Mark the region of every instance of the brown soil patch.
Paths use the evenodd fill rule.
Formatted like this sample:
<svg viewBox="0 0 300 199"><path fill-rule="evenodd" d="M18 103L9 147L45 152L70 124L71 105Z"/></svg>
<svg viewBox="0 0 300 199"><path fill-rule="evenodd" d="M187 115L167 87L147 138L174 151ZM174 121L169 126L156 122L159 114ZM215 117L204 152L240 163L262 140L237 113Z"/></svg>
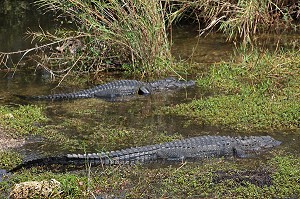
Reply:
<svg viewBox="0 0 300 199"><path fill-rule="evenodd" d="M7 134L3 128L3 127L0 126L0 151L2 151L6 150L10 148L16 148L21 146L24 145L25 141L25 139L24 138L20 139L17 139L13 138Z"/></svg>
<svg viewBox="0 0 300 199"><path fill-rule="evenodd" d="M215 178L213 180L214 183L219 183L224 182L227 180L232 180L236 182L238 184L242 186L246 185L246 183L250 183L260 187L272 185L271 172L266 170L248 170L244 171L226 171L228 172L222 171L217 171L216 174L217 174Z"/></svg>

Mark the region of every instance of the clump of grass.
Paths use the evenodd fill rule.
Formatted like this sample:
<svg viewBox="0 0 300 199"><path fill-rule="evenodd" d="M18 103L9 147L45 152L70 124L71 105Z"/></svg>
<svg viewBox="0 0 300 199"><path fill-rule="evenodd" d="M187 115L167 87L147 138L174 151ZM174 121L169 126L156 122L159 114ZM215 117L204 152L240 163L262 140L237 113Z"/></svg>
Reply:
<svg viewBox="0 0 300 199"><path fill-rule="evenodd" d="M0 168L3 169L10 169L14 167L16 165L21 163L21 155L19 153L11 151L0 151Z"/></svg>
<svg viewBox="0 0 300 199"><path fill-rule="evenodd" d="M218 1L202 0L187 1L183 0L177 2L177 10L173 12L174 18L179 16L192 17L196 18L202 25L205 24L208 28L202 28L203 31L216 27L228 36L228 39L237 39L241 38L245 43L252 42L253 36L254 35L267 32L268 33L274 32L297 31L299 28L299 22L300 16L298 12L300 5L294 1L268 1L251 0L247 1L243 0L233 0L235 1L224 0Z"/></svg>
<svg viewBox="0 0 300 199"><path fill-rule="evenodd" d="M272 178L274 185L271 190L272 195L280 198L284 198L288 196L295 197L299 197L300 195L300 186L299 182L300 178L300 163L300 159L293 156L278 156L274 158L269 162L275 167L275 171L272 177Z"/></svg>
<svg viewBox="0 0 300 199"><path fill-rule="evenodd" d="M120 1L116 0L108 1L95 1L73 0L59 1L61 0L35 0L40 9L59 13L59 16L67 18L75 24L77 30L59 30L52 34L48 32L32 33L33 38L42 41L46 40L51 42L49 46L54 47L58 44L61 44L58 48L63 54L56 52L50 53L46 58L42 56L40 58L44 61L43 66L46 67L55 65L59 65L57 72L48 68L54 75L59 75L58 71L64 70L64 74L73 69L80 71L99 72L108 68L106 67L119 67L119 69L125 69L131 72L137 72L145 75L162 74L169 71L169 66L171 59L170 49L165 27L166 23L165 8L160 1L152 0L138 0Z"/></svg>
<svg viewBox="0 0 300 199"><path fill-rule="evenodd" d="M189 117L197 123L209 125L224 126L235 129L246 130L294 129L300 127L300 103L299 99L300 89L299 53L297 51L287 52L277 52L272 54L267 52L261 53L255 51L249 54L244 54L241 61L234 61L231 63L225 63L213 66L206 76L196 81L202 90L206 90L210 93L214 93L214 95L207 98L195 100L188 104L181 104L174 107L169 107L163 108L164 112L171 114L176 114Z"/></svg>
<svg viewBox="0 0 300 199"><path fill-rule="evenodd" d="M297 29L296 19L293 18L294 13L294 9L300 6L295 3L286 3L278 1L262 1L254 0L246 1L240 0L235 3L236 7L233 12L227 15L228 17L220 26L220 30L227 34L231 38L235 37L243 38L244 42L251 42L251 36L258 33L267 32L275 32L284 31L287 29Z"/></svg>
<svg viewBox="0 0 300 199"><path fill-rule="evenodd" d="M199 124L218 126L238 130L261 130L296 129L300 127L300 120L299 122L300 114L299 112L300 108L299 101L289 100L282 98L277 98L273 99L269 98L263 98L262 96L253 94L244 96L245 95L232 95L228 96L224 95L196 100L188 104L178 105L174 107L166 108L166 112L170 114L176 114L190 117L195 122Z"/></svg>
<svg viewBox="0 0 300 199"><path fill-rule="evenodd" d="M213 66L206 76L197 81L198 85L203 89L218 93L231 94L246 94L257 93L269 97L284 96L284 95L290 98L297 98L300 92L299 83L299 75L300 71L299 68L300 58L298 50L285 50L274 52L265 51L261 53L258 49L252 51L239 51L232 61L228 63L223 63Z"/></svg>
<svg viewBox="0 0 300 199"><path fill-rule="evenodd" d="M6 129L10 135L16 138L20 136L33 135L34 135L38 134L41 130L42 129L38 127L43 121L44 123L47 119L45 116L41 107L29 105L25 105L27 106L12 107L4 106L0 106L0 124L1 126L6 128Z"/></svg>

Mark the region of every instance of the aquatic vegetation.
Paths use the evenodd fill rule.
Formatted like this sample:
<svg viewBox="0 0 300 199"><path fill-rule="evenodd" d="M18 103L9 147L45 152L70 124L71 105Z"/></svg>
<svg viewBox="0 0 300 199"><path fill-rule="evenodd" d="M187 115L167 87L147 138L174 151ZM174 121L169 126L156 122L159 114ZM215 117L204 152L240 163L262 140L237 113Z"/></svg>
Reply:
<svg viewBox="0 0 300 199"><path fill-rule="evenodd" d="M188 104L184 104L173 107L166 108L166 113L172 114L176 114L190 117L193 122L200 124L224 127L231 129L242 130L262 130L295 129L300 127L299 119L300 115L299 111L300 109L299 101L282 99L263 98L258 95L249 95L245 96L241 95L229 95L231 96L222 95L217 97L204 98L194 101Z"/></svg>
<svg viewBox="0 0 300 199"><path fill-rule="evenodd" d="M182 104L171 107L162 108L163 112L171 114L175 114L189 117L194 122L207 125L220 126L241 130L246 130L295 129L300 127L300 103L299 99L300 87L300 71L299 67L300 59L298 51L270 53L266 52L262 53L257 52L253 52L249 54L244 54L241 61L234 61L230 63L224 63L214 66L201 78L197 80L198 85L202 90L206 90L214 95L195 100L188 104Z"/></svg>
<svg viewBox="0 0 300 199"><path fill-rule="evenodd" d="M45 127L45 131L42 136L46 138L50 141L48 142L60 143L58 148L67 149L70 151L93 151L98 150L99 152L104 151L114 150L123 148L135 146L142 146L147 144L160 143L182 138L182 136L178 134L169 135L165 132L153 132L146 129L142 130L138 129L121 127L116 127L112 125L103 123L95 124L78 119L72 118L74 119L64 119L61 125L57 125L55 126L49 125ZM77 135L72 134L73 129L76 129Z"/></svg>
<svg viewBox="0 0 300 199"><path fill-rule="evenodd" d="M0 125L6 129L8 134L16 138L28 135L34 135L38 134L41 130L39 126L43 122L47 121L47 119L43 112L43 111L42 107L40 107L32 105L25 105L23 106L21 105L17 107L1 106L0 107Z"/></svg>
<svg viewBox="0 0 300 199"><path fill-rule="evenodd" d="M19 153L11 151L0 151L0 168L3 169L9 169L13 168L14 165L21 163L21 155Z"/></svg>
<svg viewBox="0 0 300 199"><path fill-rule="evenodd" d="M50 44L37 49L42 51L41 59L45 54L45 47L53 47L57 52L52 51L43 64L49 68L52 74L66 76L74 69L81 72L91 72L96 74L111 67L145 75L161 75L169 70L172 63L166 25L180 18L182 12L195 16L207 25L200 34L211 28L216 27L231 39L241 38L246 42L251 41L254 34L275 30L279 32L299 28L297 24L299 5L293 2L288 5L284 2L258 1L224 1L214 2L205 0L168 2L132 0L127 3L113 0L107 4L102 1L58 0L37 0L38 5L47 11L57 11L68 20L75 22L76 30L59 30L54 33L44 31L30 33L38 41L50 41ZM47 171L41 167L26 169L14 174L6 181L0 182L0 197L9 192L14 183L35 180L49 180L53 177L60 182L63 190L61 198L88 198L92 196L125 196L129 198L255 198L284 198L300 196L299 178L300 174L299 158L291 156L277 156L269 160L258 159L229 161L223 159L205 160L199 163L185 163L174 165L165 165L104 167L90 168L87 164L84 171L70 172L65 171L60 173ZM272 53L258 50L239 52L232 62L212 65L203 75L198 70L196 75L201 75L196 82L200 89L212 95L195 100L190 103L162 108L161 113L173 114L185 116L191 121L200 124L219 126L242 131L263 131L300 128L300 103L299 99L300 90L299 51L273 51ZM0 107L0 125L6 127L11 136L41 135L50 146L56 146L50 151L42 151L46 154L61 151L79 151L110 150L168 141L185 136L177 133L160 131L162 128L154 128L155 122L143 128L132 128L125 126L130 114L136 123L142 123L139 112L144 111L148 117L157 107L153 106L131 109L126 106L109 105L105 104L99 109L95 108L102 102L70 102L63 105L53 104L47 108L59 113L51 118L56 121L42 128L38 126L47 119L39 106ZM5 151L0 153L0 167L9 169L21 161L19 154ZM114 109L121 108L124 114L119 116L110 116L113 112L105 111L104 106ZM8 54L1 54L0 61L4 60ZM267 157L272 157L274 153L269 153ZM21 52L26 53L31 52L26 50Z"/></svg>

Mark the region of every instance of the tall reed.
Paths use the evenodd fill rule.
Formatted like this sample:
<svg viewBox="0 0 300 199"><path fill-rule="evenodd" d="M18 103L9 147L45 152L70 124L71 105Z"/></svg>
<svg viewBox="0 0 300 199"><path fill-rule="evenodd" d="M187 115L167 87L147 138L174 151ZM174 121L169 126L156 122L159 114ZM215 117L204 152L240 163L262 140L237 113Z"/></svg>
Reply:
<svg viewBox="0 0 300 199"><path fill-rule="evenodd" d="M217 30L221 31L230 39L241 39L246 43L251 41L253 35L263 33L290 31L292 30L297 31L300 27L300 5L298 0L285 1L283 0L222 0L218 1L210 0L176 0L177 7L178 9L172 13L174 18L178 18L178 16L186 16L190 18L192 17L200 21L201 29L206 30L205 26L213 27Z"/></svg>
<svg viewBox="0 0 300 199"><path fill-rule="evenodd" d="M53 11L58 13L62 16L68 17L75 22L82 35L84 35L86 47L84 58L88 57L92 58L103 54L103 50L109 50L111 54L104 54L107 56L102 59L115 56L123 62L128 62L127 69L140 72L144 74L162 73L167 71L167 64L171 59L170 48L165 27L166 23L165 18L165 8L160 1L154 0L109 0L105 1L91 0L37 0L36 3L40 8L49 11ZM96 58L96 62L102 62ZM96 66L95 61L91 62ZM81 56L80 60L85 59Z"/></svg>

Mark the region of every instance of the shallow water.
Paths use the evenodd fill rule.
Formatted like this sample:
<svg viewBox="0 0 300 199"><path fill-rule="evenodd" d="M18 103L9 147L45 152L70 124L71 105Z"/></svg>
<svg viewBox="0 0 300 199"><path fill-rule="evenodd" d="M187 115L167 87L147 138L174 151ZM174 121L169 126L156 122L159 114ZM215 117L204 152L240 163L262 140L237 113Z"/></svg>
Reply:
<svg viewBox="0 0 300 199"><path fill-rule="evenodd" d="M228 61L232 59L234 49L235 49L233 44L226 41L226 37L222 34L218 33L213 33L206 36L199 37L199 32L197 26L192 24L183 24L174 27L172 40L173 38L172 54L179 60L187 60L193 63L197 63L200 65L207 65L224 61Z"/></svg>
<svg viewBox="0 0 300 199"><path fill-rule="evenodd" d="M158 115L155 111L164 106L172 106L180 103L184 103L208 95L197 88L185 89L178 92L171 92L163 93L122 102L107 102L100 100L91 99L62 102L24 102L14 97L13 94L39 95L43 94L56 93L84 89L80 86L76 87L66 87L54 90L56 83L51 82L49 75L43 71L37 70L38 71L31 70L27 71L19 70L15 72L2 70L0 73L0 105L38 104L46 107L47 116L51 119L50 124L54 126L63 125L62 122L67 120L67 118L76 119L80 124L82 128L60 129L61 133L70 138L87 141L94 132L93 127L97 127L100 123L117 129L122 128L134 129L142 131L148 130L153 132L154 137L158 132L163 132L167 135L179 134L185 137L204 135L229 135L234 136L241 135L236 132L229 131L225 131L217 127L204 126L191 123L186 118L175 116L169 116ZM225 38L220 34L212 34L206 37L197 37L198 32L196 26L190 25L181 25L173 28L173 42L172 53L179 59L188 59L201 65L205 65L222 61L228 61L233 55L234 45L227 42ZM16 23L15 29L9 29L6 23L0 24L0 36L2 43L0 47L0 51L15 50L27 48L30 43L23 40L24 33L28 27L34 29L38 28L38 24L46 28L52 27L53 23L49 23L49 19L41 19L36 22L33 16L27 14L30 24L25 16L24 23ZM82 148L70 148L53 143L38 137L31 137L29 142L18 150L27 157L60 154L68 152L83 152ZM252 132L251 135L270 135L283 142L282 147L287 153L300 154L299 144L300 140L300 133L299 130L296 131L261 133ZM97 139L101 139L101 136L93 138L93 143L85 147L85 151L89 152L101 150L97 144ZM136 142L129 141L126 143L122 143L122 147L129 147ZM87 107L86 114L78 114L73 110L84 111L83 107ZM152 144L150 140L144 144ZM17 28L18 32L11 33ZM10 34L10 38L5 36Z"/></svg>
<svg viewBox="0 0 300 199"><path fill-rule="evenodd" d="M168 115L166 116L155 113L163 106L173 106L180 103L184 103L202 97L207 97L197 87L172 92L158 93L150 96L142 97L121 102L109 102L98 99L88 99L58 102L45 102L23 101L11 95L17 93L25 93L30 95L51 93L53 85L39 75L24 80L24 75L17 73L12 79L7 77L0 80L0 91L2 94L1 105L32 104L36 104L45 107L47 116L51 120L47 125L60 126L59 133L69 139L74 139L89 144L81 145L66 145L55 142L50 142L45 139L38 137L32 137L27 140L27 144L17 150L27 158L38 157L49 155L56 155L70 153L94 152L104 149L99 147L98 143L103 143L103 136L107 138L108 134L101 136L101 133L105 134L106 132L102 130L98 130L99 126L109 129L119 129L123 132L129 129L130 133L143 131L147 132L150 131L153 138L163 132L167 135L172 135L177 134L186 137L206 135L227 135L231 136L248 135L270 135L283 142L281 148L288 153L295 154L300 154L299 144L300 138L300 131L294 131L266 132L262 133L254 132L241 134L233 131L225 130L221 128L208 126L204 126L190 122L187 118ZM117 144L107 145L103 146L105 150L112 150L129 147L136 146L135 140L127 140L118 147ZM60 127L67 122L75 122L68 128ZM150 138L143 144L153 144L153 140ZM79 123L77 127L75 123Z"/></svg>

